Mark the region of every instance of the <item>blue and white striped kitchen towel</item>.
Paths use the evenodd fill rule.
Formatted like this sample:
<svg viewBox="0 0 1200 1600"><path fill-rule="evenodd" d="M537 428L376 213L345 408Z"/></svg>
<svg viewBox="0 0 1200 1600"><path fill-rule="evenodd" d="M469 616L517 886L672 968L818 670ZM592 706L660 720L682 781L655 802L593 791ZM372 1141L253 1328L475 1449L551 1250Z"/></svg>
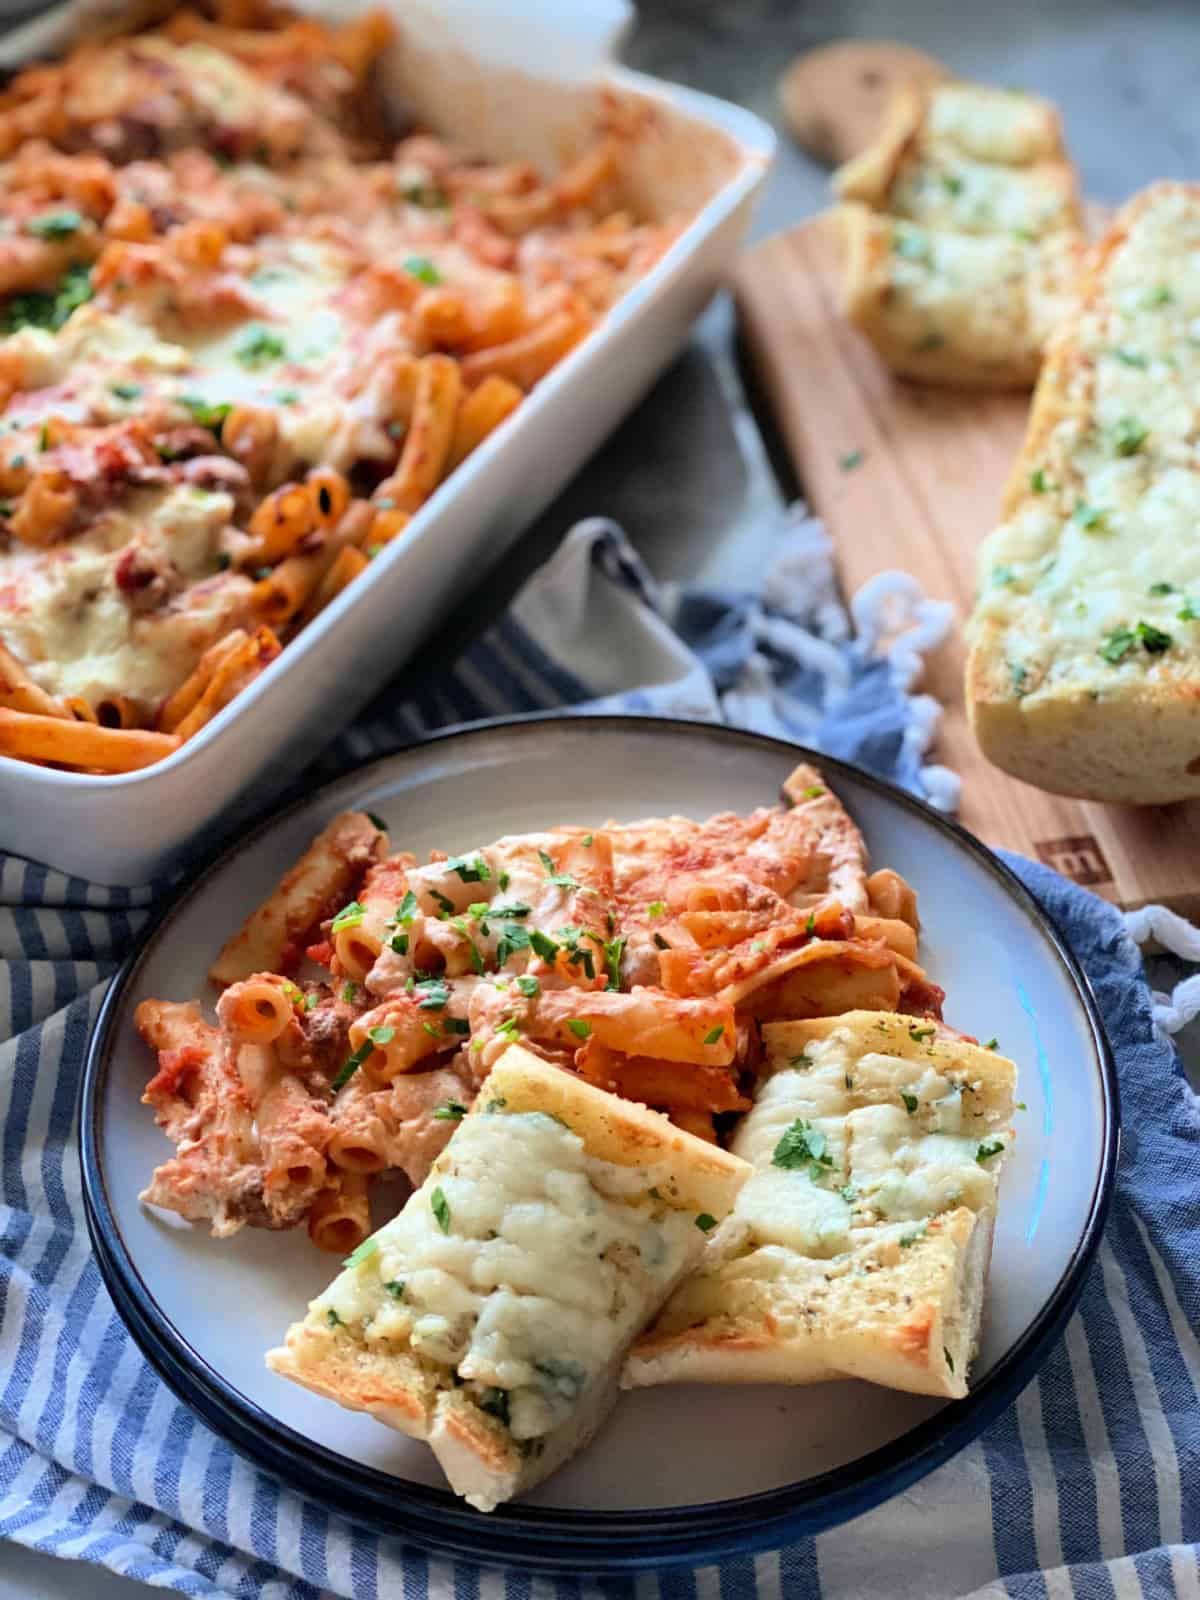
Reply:
<svg viewBox="0 0 1200 1600"><path fill-rule="evenodd" d="M342 1522L247 1465L175 1400L138 1354L100 1285L82 1218L72 1118L85 1039L106 979L137 937L155 891L102 889L11 857L0 859L0 1263L0 1536L188 1594L254 1600L453 1600L602 1597L606 1600L816 1600L943 1600L963 1596L1191 1596L1200 1593L1195 1544L1200 1538L1200 1284L1200 1120L1119 913L1036 865L1012 863L1059 923L1091 976L1119 1061L1127 1129L1113 1214L1077 1313L1037 1379L981 1439L931 1477L852 1524L768 1554L701 1569L619 1579L543 1579L436 1558ZM628 710L723 715L855 757L950 805L953 779L922 761L935 709L909 695L921 654L947 622L902 579L882 579L847 618L835 602L821 530L799 521L784 540L785 562L759 597L659 593L611 525L584 524L452 674L393 708L382 698L333 759L365 757L400 734L467 717L572 704L597 695ZM1161 1020L1179 1021L1161 998Z"/></svg>

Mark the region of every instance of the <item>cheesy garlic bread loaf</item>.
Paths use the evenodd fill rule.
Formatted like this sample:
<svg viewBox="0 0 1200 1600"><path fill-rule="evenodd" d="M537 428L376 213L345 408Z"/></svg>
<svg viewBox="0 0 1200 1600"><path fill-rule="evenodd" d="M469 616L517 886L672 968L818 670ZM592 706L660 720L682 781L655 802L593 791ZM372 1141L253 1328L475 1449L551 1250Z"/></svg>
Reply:
<svg viewBox="0 0 1200 1600"><path fill-rule="evenodd" d="M1035 394L1027 436L1007 488L1003 522L981 547L980 594L968 633L967 704L975 733L987 758L1021 779L1054 792L1113 802L1168 803L1200 794L1200 477L1196 437L1200 378L1200 185L1157 183L1126 205L1090 256L1077 309L1055 338Z"/></svg>

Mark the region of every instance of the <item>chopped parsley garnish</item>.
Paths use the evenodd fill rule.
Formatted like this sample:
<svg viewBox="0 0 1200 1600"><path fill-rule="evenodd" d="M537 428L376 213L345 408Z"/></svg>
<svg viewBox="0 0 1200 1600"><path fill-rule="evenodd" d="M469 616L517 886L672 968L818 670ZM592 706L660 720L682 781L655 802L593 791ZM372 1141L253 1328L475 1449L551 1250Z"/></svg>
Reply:
<svg viewBox="0 0 1200 1600"><path fill-rule="evenodd" d="M1126 628L1116 628L1110 633L1098 650L1098 654L1110 664L1119 664L1136 645L1136 637L1133 632Z"/></svg>
<svg viewBox="0 0 1200 1600"><path fill-rule="evenodd" d="M10 297L0 312L0 334L8 335L27 325L56 330L62 327L76 308L93 298L90 267L80 263L67 268L55 291L30 291Z"/></svg>
<svg viewBox="0 0 1200 1600"><path fill-rule="evenodd" d="M373 1051L374 1045L368 1040L349 1056L331 1083L331 1089L335 1092L343 1087L369 1057Z"/></svg>
<svg viewBox="0 0 1200 1600"><path fill-rule="evenodd" d="M556 930L567 957L568 964L572 966L581 966L587 978L591 981L595 976L595 965L592 949L582 945L580 941L584 938L595 939L599 942L598 937L587 930L574 926L565 926Z"/></svg>
<svg viewBox="0 0 1200 1600"><path fill-rule="evenodd" d="M1151 654L1161 654L1168 650L1173 644L1172 636L1143 621L1138 621L1136 628L1137 636L1146 651Z"/></svg>
<svg viewBox="0 0 1200 1600"><path fill-rule="evenodd" d="M495 1031L496 1036L504 1039L511 1044L520 1034L520 1027L514 1015L504 1019L496 1026ZM496 1102L492 1102L488 1107L489 1111Z"/></svg>
<svg viewBox="0 0 1200 1600"><path fill-rule="evenodd" d="M998 1038L994 1036L983 1045L983 1048L994 1051L998 1049Z"/></svg>
<svg viewBox="0 0 1200 1600"><path fill-rule="evenodd" d="M454 912L454 903L451 899L435 889L430 888L429 892L431 897L439 907L439 918L444 919Z"/></svg>
<svg viewBox="0 0 1200 1600"><path fill-rule="evenodd" d="M1039 467L1030 474L1030 487L1034 493L1039 494L1050 492L1055 486L1049 478L1044 468Z"/></svg>
<svg viewBox="0 0 1200 1600"><path fill-rule="evenodd" d="M1141 298L1141 304L1144 309L1157 309L1174 301L1174 295L1170 287L1165 284L1161 284L1145 290Z"/></svg>
<svg viewBox="0 0 1200 1600"><path fill-rule="evenodd" d="M592 1025L585 1020L576 1018L567 1018L567 1025L571 1032L582 1041L588 1039L592 1033Z"/></svg>
<svg viewBox="0 0 1200 1600"><path fill-rule="evenodd" d="M1025 692L1025 687L1028 677L1028 670L1022 663L1009 663L1010 679L1013 690L1019 696Z"/></svg>
<svg viewBox="0 0 1200 1600"><path fill-rule="evenodd" d="M427 257L411 256L404 261L404 270L410 275L431 286L440 284L443 280L442 275L435 266Z"/></svg>
<svg viewBox="0 0 1200 1600"><path fill-rule="evenodd" d="M218 403L211 403L201 398L192 396L179 396L179 404L189 411L199 425L216 432L232 410L232 405L226 402Z"/></svg>
<svg viewBox="0 0 1200 1600"><path fill-rule="evenodd" d="M1187 597L1183 602L1180 609L1176 615L1178 621L1193 621L1200 620L1200 601Z"/></svg>
<svg viewBox="0 0 1200 1600"><path fill-rule="evenodd" d="M43 422L40 427L39 432L39 451L43 453L47 451L51 446L49 426L47 423Z"/></svg>
<svg viewBox="0 0 1200 1600"><path fill-rule="evenodd" d="M435 1039L440 1039L443 1035L443 1030L436 1024L425 1020L422 1024L423 1030L431 1037Z"/></svg>
<svg viewBox="0 0 1200 1600"><path fill-rule="evenodd" d="M242 364L253 370L273 362L285 359L287 352L283 339L269 328L259 326L251 329L235 351L236 357Z"/></svg>
<svg viewBox="0 0 1200 1600"><path fill-rule="evenodd" d="M1118 455L1123 457L1132 455L1138 452L1148 436L1149 430L1135 417L1127 415L1118 419L1108 432L1113 448Z"/></svg>
<svg viewBox="0 0 1200 1600"><path fill-rule="evenodd" d="M450 202L446 192L430 183L414 182L404 186L401 191L401 196L407 203L426 208L447 208Z"/></svg>
<svg viewBox="0 0 1200 1600"><path fill-rule="evenodd" d="M467 1035L470 1031L470 1026L468 1020L451 1017L443 1018L443 1032L447 1034Z"/></svg>
<svg viewBox="0 0 1200 1600"><path fill-rule="evenodd" d="M1005 1148L1004 1142L999 1139L981 1142L976 1153L976 1161L981 1165L998 1154L1002 1153Z"/></svg>
<svg viewBox="0 0 1200 1600"><path fill-rule="evenodd" d="M403 1280L391 1280L383 1284L385 1291L395 1299L400 1300L403 1298L405 1287Z"/></svg>
<svg viewBox="0 0 1200 1600"><path fill-rule="evenodd" d="M509 918L522 919L528 917L533 909L525 902L514 902L501 903L491 902L488 914L492 920Z"/></svg>
<svg viewBox="0 0 1200 1600"><path fill-rule="evenodd" d="M300 398L299 390L291 389L283 389L275 392L274 398L277 403L283 406L289 406L297 404Z"/></svg>
<svg viewBox="0 0 1200 1600"><path fill-rule="evenodd" d="M933 1024L926 1024L919 1026L910 1026L908 1030L911 1038L915 1041L920 1041L934 1036L937 1027Z"/></svg>
<svg viewBox="0 0 1200 1600"><path fill-rule="evenodd" d="M581 843L583 847L590 848L594 842L594 836L591 834L587 834L582 838Z"/></svg>
<svg viewBox="0 0 1200 1600"><path fill-rule="evenodd" d="M449 1101L435 1108L433 1114L434 1120L455 1121L461 1120L467 1113L467 1107L461 1103L453 1101Z"/></svg>
<svg viewBox="0 0 1200 1600"><path fill-rule="evenodd" d="M1112 351L1115 358L1123 364L1129 367L1144 370L1148 364L1147 357L1141 352L1127 349L1117 348Z"/></svg>
<svg viewBox="0 0 1200 1600"><path fill-rule="evenodd" d="M555 940L536 928L528 931L528 938L529 944L537 955L550 962L554 962L557 956L559 947Z"/></svg>
<svg viewBox="0 0 1200 1600"><path fill-rule="evenodd" d="M703 1042L705 1046L711 1046L717 1044L724 1038L725 1030L724 1025L718 1025L705 1035Z"/></svg>
<svg viewBox="0 0 1200 1600"><path fill-rule="evenodd" d="M815 920L815 913L810 913L806 920L805 929L806 935L810 937L814 935L816 927Z"/></svg>
<svg viewBox="0 0 1200 1600"><path fill-rule="evenodd" d="M580 887L578 881L568 874L558 872L552 857L546 852L539 849L537 853L540 861L546 872L548 881L554 886L566 891L574 891Z"/></svg>
<svg viewBox="0 0 1200 1600"><path fill-rule="evenodd" d="M857 1197L857 1191L852 1183L847 1183L837 1191L840 1197L849 1205L853 1205Z"/></svg>
<svg viewBox="0 0 1200 1600"><path fill-rule="evenodd" d="M924 233L914 230L893 235L893 247L896 253L906 259L918 262L927 262L930 258L930 247L928 238Z"/></svg>
<svg viewBox="0 0 1200 1600"><path fill-rule="evenodd" d="M72 236L83 227L85 219L79 211L69 208L63 208L58 210L44 213L30 219L25 224L25 231L32 236L47 240L59 240Z"/></svg>
<svg viewBox="0 0 1200 1600"><path fill-rule="evenodd" d="M826 1136L805 1119L796 1119L785 1129L774 1150L772 1157L772 1164L785 1170L799 1170L811 1164L821 1168L833 1167L833 1158L826 1153Z"/></svg>
<svg viewBox="0 0 1200 1600"><path fill-rule="evenodd" d="M331 931L335 932L361 924L365 916L365 907L357 901L352 901L338 912L331 924Z"/></svg>
<svg viewBox="0 0 1200 1600"><path fill-rule="evenodd" d="M991 582L998 586L1007 586L1013 583L1015 579L1015 570L1010 566L999 566L993 568L991 572Z"/></svg>
<svg viewBox="0 0 1200 1600"><path fill-rule="evenodd" d="M954 198L958 196L963 192L964 182L961 176L951 173L943 173L941 177L942 183L947 193Z"/></svg>
<svg viewBox="0 0 1200 1600"><path fill-rule="evenodd" d="M842 471L846 472L854 470L862 464L864 459L864 452L857 448L842 455L839 459L838 465Z"/></svg>
<svg viewBox="0 0 1200 1600"><path fill-rule="evenodd" d="M369 1040L378 1047L385 1046L395 1038L395 1029L389 1026L379 1025L369 1029L367 1035Z"/></svg>
<svg viewBox="0 0 1200 1600"><path fill-rule="evenodd" d="M509 873L505 870L501 870L497 879L498 886L501 892L506 892L511 881Z"/></svg>
<svg viewBox="0 0 1200 1600"><path fill-rule="evenodd" d="M620 965L626 943L625 937L619 937L606 942L603 946L605 965L608 976L608 988L613 991L620 991Z"/></svg>
<svg viewBox="0 0 1200 1600"><path fill-rule="evenodd" d="M796 1067L801 1066L806 1068L812 1065L811 1059L806 1052L802 1052L790 1058L788 1063L789 1067Z"/></svg>
<svg viewBox="0 0 1200 1600"><path fill-rule="evenodd" d="M1177 592L1176 586L1169 582L1156 582L1148 587L1147 593L1152 596L1166 596Z"/></svg>
<svg viewBox="0 0 1200 1600"><path fill-rule="evenodd" d="M336 1310L328 1307L326 1315L328 1325L332 1328L344 1327L345 1324Z"/></svg>
<svg viewBox="0 0 1200 1600"><path fill-rule="evenodd" d="M377 1239L369 1237L360 1244L344 1261L343 1265L348 1268L353 1268L377 1254L379 1247Z"/></svg>
<svg viewBox="0 0 1200 1600"><path fill-rule="evenodd" d="M386 823L377 813L367 810L365 814L378 831L385 832L387 827Z"/></svg>
<svg viewBox="0 0 1200 1600"><path fill-rule="evenodd" d="M433 1190L430 1202L432 1212L443 1234L448 1234L450 1230L451 1220L450 1208L440 1185Z"/></svg>
<svg viewBox="0 0 1200 1600"><path fill-rule="evenodd" d="M540 991L540 983L537 977L529 975L520 975L515 980L515 985L518 991L526 998L536 997Z"/></svg>
<svg viewBox="0 0 1200 1600"><path fill-rule="evenodd" d="M915 1114L919 1107L919 1100L918 1096L908 1091L901 1090L900 1096L906 1111L910 1115Z"/></svg>
<svg viewBox="0 0 1200 1600"><path fill-rule="evenodd" d="M403 956L409 954L409 936L405 934L394 934L389 941L389 948L398 955Z"/></svg>
<svg viewBox="0 0 1200 1600"><path fill-rule="evenodd" d="M1087 532L1102 526L1106 514L1103 510L1080 500L1075 506L1072 512L1072 520Z"/></svg>
<svg viewBox="0 0 1200 1600"><path fill-rule="evenodd" d="M532 933L518 922L497 923L501 931L497 946L497 962L500 967L504 966L512 955L531 946L533 937Z"/></svg>
<svg viewBox="0 0 1200 1600"><path fill-rule="evenodd" d="M134 400L142 396L144 392L143 386L135 383L116 382L110 385L110 392L118 398L125 400Z"/></svg>
<svg viewBox="0 0 1200 1600"><path fill-rule="evenodd" d="M924 1236L927 1227L923 1224L922 1226L908 1233L901 1236L898 1242L901 1248L910 1248Z"/></svg>
<svg viewBox="0 0 1200 1600"><path fill-rule="evenodd" d="M944 1346L943 1351L944 1360L951 1374L954 1374L955 1370L954 1362L951 1353L948 1348Z"/></svg>
<svg viewBox="0 0 1200 1600"><path fill-rule="evenodd" d="M490 909L490 903L485 901L471 903L467 909L467 914L473 919L483 923ZM487 931L485 926L483 932Z"/></svg>
<svg viewBox="0 0 1200 1600"><path fill-rule="evenodd" d="M343 988L341 997L343 1002L348 1003L353 1003L356 998L358 987L357 983L351 981L347 981Z"/></svg>
<svg viewBox="0 0 1200 1600"><path fill-rule="evenodd" d="M454 872L464 883L488 881L491 877L491 872L486 862L480 854L470 857L461 856L449 859L444 864L446 870Z"/></svg>
<svg viewBox="0 0 1200 1600"><path fill-rule="evenodd" d="M702 1232L706 1233L712 1230L717 1224L715 1217L708 1213L704 1212L697 1215L695 1219L695 1224Z"/></svg>
<svg viewBox="0 0 1200 1600"><path fill-rule="evenodd" d="M662 901L653 901L648 904L647 910L649 916L656 917L665 913L666 909L666 904Z"/></svg>
<svg viewBox="0 0 1200 1600"><path fill-rule="evenodd" d="M801 798L806 799L814 799L824 796L826 792L825 788L821 785L812 785L802 791Z"/></svg>
<svg viewBox="0 0 1200 1600"><path fill-rule="evenodd" d="M396 925L408 926L413 922L419 908L417 898L413 891L408 890L398 906L392 920Z"/></svg>
<svg viewBox="0 0 1200 1600"><path fill-rule="evenodd" d="M510 1399L508 1391L497 1387L491 1389L478 1401L479 1409L494 1417L506 1427L510 1426Z"/></svg>
<svg viewBox="0 0 1200 1600"><path fill-rule="evenodd" d="M434 977L420 980L414 984L414 992L419 991L422 997L418 1002L419 1009L433 1010L442 1009L447 1005L450 995L448 986L444 978Z"/></svg>

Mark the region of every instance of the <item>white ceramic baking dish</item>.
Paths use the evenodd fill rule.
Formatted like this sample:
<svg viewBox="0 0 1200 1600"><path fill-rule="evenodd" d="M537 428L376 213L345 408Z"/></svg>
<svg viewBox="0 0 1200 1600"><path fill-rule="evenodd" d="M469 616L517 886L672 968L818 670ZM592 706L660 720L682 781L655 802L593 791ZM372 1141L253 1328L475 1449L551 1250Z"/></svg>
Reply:
<svg viewBox="0 0 1200 1600"><path fill-rule="evenodd" d="M140 883L168 870L202 831L227 826L238 814L260 806L346 723L557 493L679 350L692 323L720 284L738 249L773 153L774 135L760 119L728 103L607 64L583 81L577 16L568 29L529 25L519 6L459 5L458 38L446 23L451 5L432 11L392 0L401 39L384 64L386 88L425 125L498 160L525 159L555 167L586 144L599 119L638 118L628 172L628 200L651 219L685 212L694 218L660 262L424 506L401 539L386 549L245 693L168 759L136 773L107 777L65 773L0 757L0 848L103 883ZM61 14L3 42L1 66L63 41ZM462 28L464 9L476 25Z"/></svg>

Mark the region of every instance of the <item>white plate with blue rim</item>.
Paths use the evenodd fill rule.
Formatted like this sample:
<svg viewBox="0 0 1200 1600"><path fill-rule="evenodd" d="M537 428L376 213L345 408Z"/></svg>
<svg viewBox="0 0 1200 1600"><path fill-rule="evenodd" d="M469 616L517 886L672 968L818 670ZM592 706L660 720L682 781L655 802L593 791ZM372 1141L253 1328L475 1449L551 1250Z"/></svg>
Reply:
<svg viewBox="0 0 1200 1600"><path fill-rule="evenodd" d="M80 1105L84 1198L102 1274L135 1339L173 1389L243 1453L299 1490L367 1525L449 1552L535 1568L598 1572L707 1560L781 1543L861 1513L917 1480L971 1441L1029 1380L1072 1310L1104 1222L1117 1154L1118 1103L1113 1065L1086 981L1038 903L983 845L920 802L862 771L769 738L707 724L624 717L541 717L453 731L379 759L300 799L239 837L157 920L111 990L93 1034ZM381 815L397 848L464 850L506 832L678 812L699 817L771 803L798 759L816 762L865 833L874 864L895 867L919 892L924 967L947 990L946 1020L982 1039L994 1035L1020 1068L1018 1140L1004 1174L982 1341L967 1399L947 1404L850 1381L811 1387L672 1387L628 1393L591 1447L531 1494L485 1517L453 1498L425 1447L272 1376L261 1358L333 1274L303 1233L244 1231L228 1241L141 1205L137 1194L170 1147L139 1098L154 1065L132 1022L143 997L214 999L204 974L217 949L336 811L357 806ZM377 1195L377 1224L403 1199L396 1188Z"/></svg>

